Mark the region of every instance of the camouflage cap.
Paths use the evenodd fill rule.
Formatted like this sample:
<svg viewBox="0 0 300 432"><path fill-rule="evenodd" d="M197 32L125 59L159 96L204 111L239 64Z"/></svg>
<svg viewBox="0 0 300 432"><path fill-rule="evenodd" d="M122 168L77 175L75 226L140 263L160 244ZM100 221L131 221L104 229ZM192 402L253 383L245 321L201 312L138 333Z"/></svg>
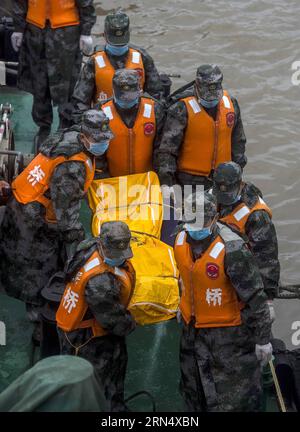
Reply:
<svg viewBox="0 0 300 432"><path fill-rule="evenodd" d="M84 112L82 116L81 125L81 131L87 138L91 138L93 141L98 142L106 140L111 140L114 136L110 128L109 124L109 120L103 111L99 110L92 109Z"/></svg>
<svg viewBox="0 0 300 432"><path fill-rule="evenodd" d="M121 221L113 221L109 222L105 222L101 225L101 229L99 237L98 237L100 241L102 246L105 250L106 255L110 258L122 258L127 259L132 258L133 254L130 246L131 234L130 230L127 224Z"/></svg>
<svg viewBox="0 0 300 432"><path fill-rule="evenodd" d="M193 193L189 195L187 199L185 199L184 204L183 222L187 223L190 225L194 225L195 229L201 229L205 226L209 225L215 217L217 213L217 204L215 198L212 194L207 191L200 193Z"/></svg>
<svg viewBox="0 0 300 432"><path fill-rule="evenodd" d="M213 178L213 192L216 197L218 204L230 205L230 204L234 203L239 193L242 181L242 170L240 166L236 163L231 161L225 163L219 164L214 173Z"/></svg>
<svg viewBox="0 0 300 432"><path fill-rule="evenodd" d="M113 88L115 97L124 100L130 101L135 99L140 96L141 92L140 85L140 75L136 70L132 69L118 69L115 73L113 79Z"/></svg>
<svg viewBox="0 0 300 432"><path fill-rule="evenodd" d="M222 83L223 79L223 75L220 69L217 65L213 64L207 64L200 66L197 70L195 82L199 95L202 99L209 101L215 99L221 99L223 95Z"/></svg>
<svg viewBox="0 0 300 432"><path fill-rule="evenodd" d="M104 31L107 42L112 45L120 46L125 45L129 43L130 36L130 32L129 28L130 22L128 15L127 15L121 11L110 13L106 16L104 26Z"/></svg>

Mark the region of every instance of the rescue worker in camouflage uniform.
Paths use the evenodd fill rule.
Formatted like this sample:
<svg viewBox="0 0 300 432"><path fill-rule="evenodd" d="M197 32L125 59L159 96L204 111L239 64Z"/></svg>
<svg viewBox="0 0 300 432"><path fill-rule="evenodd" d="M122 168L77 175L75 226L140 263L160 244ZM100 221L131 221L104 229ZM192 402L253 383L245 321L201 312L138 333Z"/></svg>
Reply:
<svg viewBox="0 0 300 432"><path fill-rule="evenodd" d="M102 102L113 96L113 87L112 83L114 74L116 70L125 68L137 70L139 73L141 86L144 92L157 99L161 97L163 90L159 75L152 58L145 50L130 43L129 17L121 11L108 14L105 19L104 37L106 42L104 46L97 47L97 51L86 63L74 90L71 102L72 102L73 118L75 122L83 111L90 108L93 103ZM66 117L71 114L66 112Z"/></svg>
<svg viewBox="0 0 300 432"><path fill-rule="evenodd" d="M37 148L50 133L53 116L52 104L58 107L59 114L65 105L69 101L80 72L82 60L82 53L89 54L93 48L91 30L96 21L96 15L92 0L13 0L13 7L15 31L12 35L12 45L17 52L20 48L18 86L33 95L32 118L39 128L35 141ZM60 115L60 128L69 126Z"/></svg>
<svg viewBox="0 0 300 432"><path fill-rule="evenodd" d="M180 308L182 323L182 332L180 350L180 359L181 375L180 390L189 411L259 411L262 392L261 381L261 367L270 360L272 352L270 341L271 323L261 276L251 253L241 237L225 226L217 224L217 210L214 197L206 191L203 198L199 193L195 202L195 195L191 195L187 201L195 207L192 212L184 213L185 222L184 229L176 237L174 251L182 282Z"/></svg>
<svg viewBox="0 0 300 432"><path fill-rule="evenodd" d="M163 185L172 186L177 183L181 185L204 185L204 189L209 189L212 182L212 173L219 163L233 160L243 168L246 164L245 147L246 141L239 106L237 100L229 96L222 86L223 75L219 67L215 65L202 65L197 70L194 87L184 93L183 98L179 100L169 108L156 163L156 169Z"/></svg>
<svg viewBox="0 0 300 432"><path fill-rule="evenodd" d="M103 387L110 411L127 411L124 401L124 385L127 363L127 351L125 337L135 329L136 325L135 321L127 309L135 284L135 272L129 260L133 255L130 245L131 234L127 225L122 221L114 222L102 223L100 235L96 238L82 242L78 247L77 252L69 263L66 273L66 288L56 315L62 354L78 355L90 361L93 365Z"/></svg>
<svg viewBox="0 0 300 432"><path fill-rule="evenodd" d="M82 124L56 133L48 138L41 147L40 152L18 177L12 183L13 196L8 201L0 233L0 273L3 286L7 294L26 302L29 319L35 322L38 317L38 307L42 302L40 292L53 274L63 268L63 262L66 258L71 256L78 243L85 238L84 229L79 219L81 201L94 177L95 166L94 161L96 155L101 155L107 148L112 135L107 117L102 111L88 110L83 117Z"/></svg>
<svg viewBox="0 0 300 432"><path fill-rule="evenodd" d="M120 69L115 72L113 80L114 97L103 104L101 108L110 120L110 125L114 135L107 153L106 152L107 166L101 166L99 161L96 168L100 168L103 173L107 172L109 176L113 177L146 172L152 169L153 163L153 156L159 145L159 141L164 122L165 115L163 107L159 102L147 95L141 94L139 83L139 74L134 70L124 69Z"/></svg>
<svg viewBox="0 0 300 432"><path fill-rule="evenodd" d="M275 319L273 300L278 294L280 273L280 265L278 257L278 244L276 232L272 219L272 213L270 209L264 201L260 190L252 184L243 182L242 177L242 171L239 165L233 162L219 164L214 174L213 181L213 192L217 201L220 221L228 225L234 230L243 235L255 258L263 280L265 292L268 298L268 304L270 309L271 319Z"/></svg>

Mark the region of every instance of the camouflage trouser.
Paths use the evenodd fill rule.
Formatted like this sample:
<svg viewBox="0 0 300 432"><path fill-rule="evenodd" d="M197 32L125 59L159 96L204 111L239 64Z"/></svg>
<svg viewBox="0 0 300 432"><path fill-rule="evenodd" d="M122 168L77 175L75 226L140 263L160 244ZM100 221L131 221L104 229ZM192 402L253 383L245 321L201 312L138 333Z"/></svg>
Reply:
<svg viewBox="0 0 300 432"><path fill-rule="evenodd" d="M50 277L56 272L60 270L63 264L60 258L60 251L62 247L59 233L55 224L47 224L45 221L45 208L39 203L35 201L26 205L19 203L12 196L6 207L6 211L0 232L0 247L1 251L0 270L0 278L7 294L32 305L38 306L42 304L41 291L46 285ZM31 311L34 312L34 306Z"/></svg>
<svg viewBox="0 0 300 432"><path fill-rule="evenodd" d="M112 335L94 338L84 345L86 337L82 335L87 333L85 330L75 331L67 334L68 341L63 331L58 329L61 350L61 354L75 355L75 351L74 347L82 346L78 351L77 355L84 358L92 363L103 387L110 411L118 412L127 411L124 401L124 384L128 358L125 338Z"/></svg>
<svg viewBox="0 0 300 432"><path fill-rule="evenodd" d="M56 29L52 29L48 26L44 29L40 29L32 25L28 24L25 30L23 44L20 52L19 69L19 81L18 83L20 88L33 94L33 99L32 116L34 121L39 127L44 126L51 126L53 118L52 104L58 107L59 112L69 100L73 92L74 87L80 71L82 56L79 50L79 46L80 26L70 26Z"/></svg>
<svg viewBox="0 0 300 432"><path fill-rule="evenodd" d="M255 354L255 345L249 331L245 326L217 328L196 329L192 326L183 325L180 348L180 364L181 372L180 391L186 404L187 410L196 412L207 411L220 411L224 412L233 411L260 411L262 391L260 367Z"/></svg>

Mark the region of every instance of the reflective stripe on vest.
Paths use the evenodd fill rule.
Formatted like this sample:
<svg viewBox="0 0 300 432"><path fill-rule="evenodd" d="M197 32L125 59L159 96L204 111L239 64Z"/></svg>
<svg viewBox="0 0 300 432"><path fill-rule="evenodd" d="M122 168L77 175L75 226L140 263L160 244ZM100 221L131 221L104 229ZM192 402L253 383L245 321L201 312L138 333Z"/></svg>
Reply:
<svg viewBox="0 0 300 432"><path fill-rule="evenodd" d="M183 143L182 144L178 164L178 170L196 175L208 176L211 171L221 163L231 161L231 139L235 116L232 102L227 92L224 90L224 94L218 106L218 113L216 121L199 105L195 97L188 97L182 100L186 106L188 114L188 120Z"/></svg>
<svg viewBox="0 0 300 432"><path fill-rule="evenodd" d="M184 321L188 324L194 316L195 320L195 328L219 327L236 326L241 324L240 304L235 290L225 272L224 266L225 248L225 244L221 236L218 236L200 258L193 262L191 247L186 240L186 233L183 231L177 235L174 249L175 257L183 283L180 308Z"/></svg>
<svg viewBox="0 0 300 432"><path fill-rule="evenodd" d="M95 62L95 82L96 92L94 96L94 101L102 101L112 97L113 95L113 88L112 83L113 77L115 73L115 69L110 62L109 58L105 51L99 51L93 55ZM125 66L126 69L134 69L138 71L140 76L140 80L141 88L144 89L145 79L145 72L141 53L135 49L129 48L128 57Z"/></svg>
<svg viewBox="0 0 300 432"><path fill-rule="evenodd" d="M76 161L84 163L86 170L86 178L84 186L84 191L86 193L93 180L95 169L95 162L90 159L85 153L81 152L70 157L60 156L52 159L45 156L41 153L37 155L16 179L12 182L13 193L16 200L23 204L27 204L31 202L36 201L43 205L46 209L46 218L47 222L54 223L56 222L56 218L52 203L52 201L44 196L45 192L49 189L52 175L57 166L65 162Z"/></svg>
<svg viewBox="0 0 300 432"><path fill-rule="evenodd" d="M232 212L232 213L224 217L220 218L221 222L225 223L238 231L245 234L245 229L249 216L256 211L261 210L265 210L269 215L272 219L272 211L267 205L261 197L259 197L256 203L251 209L244 203L239 204Z"/></svg>
<svg viewBox="0 0 300 432"><path fill-rule="evenodd" d="M118 113L112 100L103 105L102 109L110 120L110 126L114 134L114 138L110 142L107 154L108 167L110 175L114 177L147 172L152 169L153 143L156 131L156 123L154 107L155 102L151 99L142 97L140 103L138 113L133 128L129 129L124 123Z"/></svg>
<svg viewBox="0 0 300 432"><path fill-rule="evenodd" d="M28 9L26 19L27 22L36 26L40 28L45 28L46 20L50 20L51 28L67 27L65 26L79 25L80 22L78 10L75 0L28 0Z"/></svg>
<svg viewBox="0 0 300 432"><path fill-rule="evenodd" d="M126 263L127 269L122 269L117 267L113 268L107 265L103 260L98 251L95 251L84 265L80 269L71 281L67 284L57 312L56 317L58 327L66 332L70 332L82 328L91 328L93 332L94 337L102 336L108 333L99 325L95 318L84 320L84 317L88 309L88 305L85 298L85 289L87 284L90 279L98 275L108 272L116 276L121 283L120 303L127 307L130 301L134 287L135 274L132 265L128 260Z"/></svg>

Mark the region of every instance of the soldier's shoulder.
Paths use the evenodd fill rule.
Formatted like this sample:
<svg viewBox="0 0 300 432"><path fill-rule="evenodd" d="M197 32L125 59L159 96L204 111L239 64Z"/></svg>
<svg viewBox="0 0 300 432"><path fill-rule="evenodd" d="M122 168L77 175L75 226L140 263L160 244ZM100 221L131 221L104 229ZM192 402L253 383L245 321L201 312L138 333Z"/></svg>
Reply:
<svg viewBox="0 0 300 432"><path fill-rule="evenodd" d="M232 102L236 102L237 100L235 96L230 92L232 91L230 91L225 88L223 91L223 96L228 96Z"/></svg>
<svg viewBox="0 0 300 432"><path fill-rule="evenodd" d="M154 101L155 105L159 106L157 107L161 107L163 108L164 104L163 106L162 102L148 93L147 92L143 92L141 96L144 99L148 99Z"/></svg>
<svg viewBox="0 0 300 432"><path fill-rule="evenodd" d="M178 89L171 94L168 98L168 105L170 106L178 101L186 99L186 98L194 96L194 87L192 83L190 86L184 86Z"/></svg>
<svg viewBox="0 0 300 432"><path fill-rule="evenodd" d="M86 262L96 249L96 242L97 242L96 238L89 238L82 241L77 247L75 252L73 256L67 263L65 268L65 272L69 281L76 273Z"/></svg>
<svg viewBox="0 0 300 432"><path fill-rule="evenodd" d="M240 110L238 101L236 97L231 94L232 93L227 92L228 95L233 105L234 110L236 114L239 114Z"/></svg>
<svg viewBox="0 0 300 432"><path fill-rule="evenodd" d="M54 149L58 146L59 142L63 139L63 131L58 131L47 137L47 139L40 145L39 152L48 157L51 157L51 153L52 154Z"/></svg>
<svg viewBox="0 0 300 432"><path fill-rule="evenodd" d="M167 114L168 112L168 116L170 116L178 118L185 116L186 116L187 112L186 106L184 101L183 100L179 100L169 106L168 109Z"/></svg>
<svg viewBox="0 0 300 432"><path fill-rule="evenodd" d="M54 134L43 143L40 149L41 153L42 153L48 157L52 157L64 156L69 157L82 151L83 147L78 138L80 131L79 126L73 126L72 128L61 130Z"/></svg>
<svg viewBox="0 0 300 432"><path fill-rule="evenodd" d="M146 49L137 45L130 43L129 46L129 48L133 49L140 52L143 56L148 56L149 58L149 55Z"/></svg>
<svg viewBox="0 0 300 432"><path fill-rule="evenodd" d="M67 156L71 156L82 151L83 147L78 138L80 131L80 130L78 126L71 130L66 130L61 141L59 143L57 147L57 151Z"/></svg>
<svg viewBox="0 0 300 432"><path fill-rule="evenodd" d="M111 97L106 99L100 100L98 100L94 106L95 109L98 110L102 109L103 106L109 102L113 101L113 97Z"/></svg>
<svg viewBox="0 0 300 432"><path fill-rule="evenodd" d="M222 239L224 243L225 249L225 255L233 259L237 260L244 256L245 248L247 248L245 241L240 234L234 231L226 225L218 222L218 226L219 234Z"/></svg>
<svg viewBox="0 0 300 432"><path fill-rule="evenodd" d="M252 183L250 182L246 182L242 190L242 198L244 202L249 208L253 208L256 204L259 199L259 197L262 199L263 195L260 189Z"/></svg>
<svg viewBox="0 0 300 432"><path fill-rule="evenodd" d="M95 247L97 243L97 239L93 237L90 237L80 242L76 249L76 253L82 251L86 251L93 247Z"/></svg>
<svg viewBox="0 0 300 432"><path fill-rule="evenodd" d="M108 272L104 272L104 273L99 274L92 277L89 282L89 285L97 285L97 288L101 287L102 291L106 291L110 293L112 289L115 285L116 279L114 275L112 273Z"/></svg>
<svg viewBox="0 0 300 432"><path fill-rule="evenodd" d="M242 237L236 232L226 225L219 222L217 223L219 234L223 240L225 244L232 242L237 242L239 243L239 247L243 244L245 243Z"/></svg>

